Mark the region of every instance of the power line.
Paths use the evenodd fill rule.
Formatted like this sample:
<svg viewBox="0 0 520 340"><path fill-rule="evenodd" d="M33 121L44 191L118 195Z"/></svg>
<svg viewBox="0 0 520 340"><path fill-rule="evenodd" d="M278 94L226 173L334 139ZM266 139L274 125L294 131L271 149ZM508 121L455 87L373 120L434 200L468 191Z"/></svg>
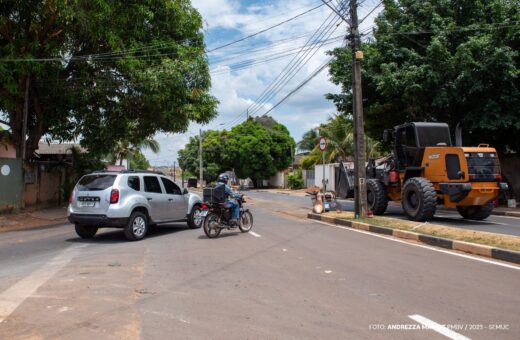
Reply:
<svg viewBox="0 0 520 340"><path fill-rule="evenodd" d="M237 43L258 35L265 32L282 25L286 23L296 19L323 6L323 4L321 4L317 6L310 9L291 18L274 25L262 30L242 38L226 44L209 50L206 52L210 53L220 49L222 49Z"/></svg>
<svg viewBox="0 0 520 340"><path fill-rule="evenodd" d="M295 88L291 91L283 98L278 102L270 109L262 115L266 115L272 111L297 92L307 84L326 68L329 64L333 58L329 58L326 62L319 67L306 79Z"/></svg>
<svg viewBox="0 0 520 340"><path fill-rule="evenodd" d="M241 114L227 124L226 127L232 125L240 120L243 116L247 114L247 110L251 110L253 114L265 103L267 98L270 98L273 91L275 89L281 84L294 69L301 65L308 53L304 53L303 55L299 55L299 57L294 57L270 84L260 95L253 104L248 107L246 111ZM332 12L323 23L319 27L307 42L305 46L301 48L302 50L314 40L312 39L317 39L322 36L327 29L322 29L324 26L330 29L334 22L334 17ZM313 38L317 35L317 38Z"/></svg>

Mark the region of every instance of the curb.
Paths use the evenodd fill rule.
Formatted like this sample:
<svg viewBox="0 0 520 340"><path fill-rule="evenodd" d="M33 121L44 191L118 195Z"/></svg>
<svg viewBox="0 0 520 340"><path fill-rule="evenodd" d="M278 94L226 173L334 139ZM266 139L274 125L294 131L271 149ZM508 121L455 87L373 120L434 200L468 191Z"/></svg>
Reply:
<svg viewBox="0 0 520 340"><path fill-rule="evenodd" d="M0 228L0 234L8 232L12 232L23 231L39 229L52 228L62 226L66 224L70 224L70 222L66 218L62 219L56 219L52 221L53 223L44 224L40 224L26 227L22 225L11 229L7 227L3 228Z"/></svg>
<svg viewBox="0 0 520 340"><path fill-rule="evenodd" d="M520 218L520 212L501 211L492 211L491 215L502 216L506 216L511 217Z"/></svg>
<svg viewBox="0 0 520 340"><path fill-rule="evenodd" d="M491 258L514 263L520 265L520 252L471 243L462 241L454 240L402 230L378 226L331 217L322 216L314 213L308 213L307 218L335 224L355 229L392 236L403 239L413 240L427 244L431 246L460 251L472 254Z"/></svg>

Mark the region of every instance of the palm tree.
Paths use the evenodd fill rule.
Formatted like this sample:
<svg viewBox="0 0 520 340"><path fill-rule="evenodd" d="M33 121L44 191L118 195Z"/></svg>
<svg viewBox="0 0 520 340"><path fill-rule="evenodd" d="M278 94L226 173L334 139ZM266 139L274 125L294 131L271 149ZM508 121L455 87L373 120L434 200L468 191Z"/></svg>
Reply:
<svg viewBox="0 0 520 340"><path fill-rule="evenodd" d="M325 137L327 141L327 148L325 152L325 161L332 162L345 161L354 154L354 133L353 122L351 118L345 115L338 114L330 117L326 123L321 125L319 129L320 135ZM307 169L312 168L314 165L322 163L322 154L315 142L312 150L309 155L302 158L301 162L302 168ZM367 137L365 145L368 157L372 158L379 156L379 143Z"/></svg>
<svg viewBox="0 0 520 340"><path fill-rule="evenodd" d="M318 133L316 129L310 129L310 130L304 133L302 137L302 140L297 143L297 146L299 150L304 151L310 151L314 149L318 143L318 139L319 137Z"/></svg>
<svg viewBox="0 0 520 340"><path fill-rule="evenodd" d="M327 139L327 151L326 157L329 162L334 162L347 159L347 157L353 155L354 135L353 123L352 120L344 115L335 115L330 117L327 123L322 125L320 128L321 135Z"/></svg>
<svg viewBox="0 0 520 340"><path fill-rule="evenodd" d="M160 147L159 143L155 140L151 138L147 138L138 143L132 143L127 140L121 140L117 142L115 147L112 153L109 158L114 162L119 159L119 165L123 166L123 160L127 159L129 165L130 163L129 159L132 158L133 154L137 151L148 148L154 153L156 154L160 151Z"/></svg>

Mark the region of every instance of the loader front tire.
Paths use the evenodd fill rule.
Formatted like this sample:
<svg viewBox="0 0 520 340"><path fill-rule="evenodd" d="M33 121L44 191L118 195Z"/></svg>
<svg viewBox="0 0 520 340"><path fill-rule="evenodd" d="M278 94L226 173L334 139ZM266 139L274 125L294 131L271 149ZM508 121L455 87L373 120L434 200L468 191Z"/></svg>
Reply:
<svg viewBox="0 0 520 340"><path fill-rule="evenodd" d="M436 210L437 199L436 192L432 184L428 179L421 177L414 177L407 180L404 185L402 193L402 209L410 220L419 221L427 221L432 219Z"/></svg>

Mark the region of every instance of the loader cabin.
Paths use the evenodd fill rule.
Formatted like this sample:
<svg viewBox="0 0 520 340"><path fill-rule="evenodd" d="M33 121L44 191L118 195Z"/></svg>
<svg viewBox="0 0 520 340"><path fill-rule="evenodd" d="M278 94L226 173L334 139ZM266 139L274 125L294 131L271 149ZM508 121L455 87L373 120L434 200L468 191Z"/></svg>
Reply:
<svg viewBox="0 0 520 340"><path fill-rule="evenodd" d="M390 134L394 132L395 147L395 153L397 160L397 169L403 171L408 168L420 168L424 154L424 147L452 146L450 132L448 124L444 123L432 123L414 122L397 126L392 130L385 130L384 138L386 143L392 139Z"/></svg>

